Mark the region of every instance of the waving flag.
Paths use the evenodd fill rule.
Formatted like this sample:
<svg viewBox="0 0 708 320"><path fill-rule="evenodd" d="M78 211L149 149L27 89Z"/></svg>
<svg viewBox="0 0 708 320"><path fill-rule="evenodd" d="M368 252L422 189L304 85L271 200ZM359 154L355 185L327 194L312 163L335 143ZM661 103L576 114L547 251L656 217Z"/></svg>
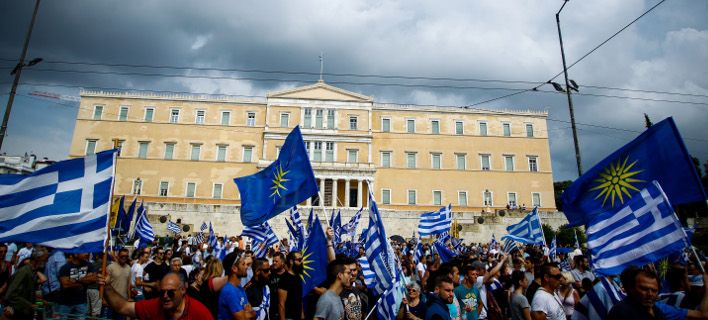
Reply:
<svg viewBox="0 0 708 320"><path fill-rule="evenodd" d="M181 229L179 225L175 223L170 220L168 220L167 227L168 230L173 232L176 234L181 232Z"/></svg>
<svg viewBox="0 0 708 320"><path fill-rule="evenodd" d="M203 222L200 228L200 232L198 233L197 234L195 238L196 243L200 245L204 242L203 234L208 227L206 223L207 222Z"/></svg>
<svg viewBox="0 0 708 320"><path fill-rule="evenodd" d="M625 296L617 285L611 280L602 276L600 282L596 283L592 288L575 306L575 311L572 316L572 320L597 320L606 319L611 308L616 304L623 300Z"/></svg>
<svg viewBox="0 0 708 320"><path fill-rule="evenodd" d="M367 288L373 288L375 284L376 276L373 271L372 271L369 263L366 257L362 256L357 259L361 267L363 278L364 276L364 281Z"/></svg>
<svg viewBox="0 0 708 320"><path fill-rule="evenodd" d="M420 219L418 228L418 232L421 237L434 235L450 231L452 221L451 204L434 212L423 213Z"/></svg>
<svg viewBox="0 0 708 320"><path fill-rule="evenodd" d="M208 241L207 239L208 245L212 248L216 248L217 242L216 236L213 230L211 222L209 224L209 230Z"/></svg>
<svg viewBox="0 0 708 320"><path fill-rule="evenodd" d="M597 274L608 275L616 275L630 265L641 266L654 262L688 246L687 237L670 204L657 181L653 181L633 197L628 199L624 207L599 214L592 219L587 226L588 247L590 251L593 269Z"/></svg>
<svg viewBox="0 0 708 320"><path fill-rule="evenodd" d="M303 251L302 262L304 270L301 276L303 283L303 297L309 293L313 288L328 278L326 274L323 270L327 270L328 260L326 244L327 240L323 230L321 226L319 218L316 216L311 228L311 232Z"/></svg>
<svg viewBox="0 0 708 320"><path fill-rule="evenodd" d="M504 242L501 249L504 252L508 254L517 249L518 249L516 242L513 240L508 238L502 237L502 241L504 241Z"/></svg>
<svg viewBox="0 0 708 320"><path fill-rule="evenodd" d="M448 262L453 259L453 258L457 255L444 244L439 241L434 241L434 246L442 262L444 263Z"/></svg>
<svg viewBox="0 0 708 320"><path fill-rule="evenodd" d="M535 208L518 223L507 227L510 236L514 236L514 240L528 244L536 244L541 245L545 244L545 240L543 238L543 233L540 219L538 215L538 207L533 207Z"/></svg>
<svg viewBox="0 0 708 320"><path fill-rule="evenodd" d="M276 160L263 170L253 175L233 179L238 187L241 197L241 221L246 226L255 226L260 225L276 215L317 194L318 188L299 127L297 125L287 137Z"/></svg>
<svg viewBox="0 0 708 320"><path fill-rule="evenodd" d="M553 258L556 256L557 252L557 248L556 235L554 235L554 237L551 243L551 246L549 250L549 255L552 259Z"/></svg>
<svg viewBox="0 0 708 320"><path fill-rule="evenodd" d="M340 242L341 244L341 212L338 212L335 217L333 221L333 225L329 225L333 228L334 233L334 237L333 242L336 247Z"/></svg>
<svg viewBox="0 0 708 320"><path fill-rule="evenodd" d="M300 238L302 238L301 246L300 247L304 246L304 241L307 237L307 231L303 224L301 217L298 210L297 206L294 206L291 210L290 215L293 225L297 232L301 235Z"/></svg>
<svg viewBox="0 0 708 320"><path fill-rule="evenodd" d="M376 276L376 285L373 290L379 294L383 294L388 289L392 287L396 278L396 263L394 259L394 253L387 236L375 201L372 193L370 191L369 196L370 212L369 225L365 240L366 256L370 264L372 270Z"/></svg>
<svg viewBox="0 0 708 320"><path fill-rule="evenodd" d="M125 211L124 204L125 196L121 196L117 203L114 203L114 205L111 209L111 219L110 223L112 234L118 235L119 230L116 229L120 227L124 214L125 216Z"/></svg>
<svg viewBox="0 0 708 320"><path fill-rule="evenodd" d="M143 211L145 211L144 204L144 202L141 202L141 205L137 208L136 213L136 221L135 225L130 231L127 235L127 238L130 239L135 239L135 236L137 224L137 217L138 217L142 214L147 214Z"/></svg>
<svg viewBox="0 0 708 320"><path fill-rule="evenodd" d="M278 243L279 242L278 238L274 232L269 224L266 222L259 226L253 227L246 226L243 231L241 235L246 236L257 242L266 244L269 247Z"/></svg>
<svg viewBox="0 0 708 320"><path fill-rule="evenodd" d="M127 235L131 233L130 231L130 227L132 222L135 215L136 209L137 197L135 197L133 201L130 205L122 220L121 219L120 231L121 229L121 234Z"/></svg>
<svg viewBox="0 0 708 320"><path fill-rule="evenodd" d="M306 238L309 238L309 234L311 233L311 229L313 225L314 221L314 208L311 208L309 214L307 222L307 227Z"/></svg>
<svg viewBox="0 0 708 320"><path fill-rule="evenodd" d="M140 241L140 246L143 247L154 241L155 237L152 225L149 223L146 210L138 210L138 214L136 222L135 232Z"/></svg>
<svg viewBox="0 0 708 320"><path fill-rule="evenodd" d="M706 195L699 176L674 123L671 117L653 125L633 140L607 157L584 174L565 190L562 196L564 212L571 226L586 225L596 216L607 211L623 207L626 203L654 180L658 181L673 204L682 204L706 200Z"/></svg>
<svg viewBox="0 0 708 320"><path fill-rule="evenodd" d="M416 265L420 260L423 255L424 255L423 246L422 242L419 239L418 241L415 248L415 254L414 254Z"/></svg>
<svg viewBox="0 0 708 320"><path fill-rule="evenodd" d="M361 215L363 208L360 208L357 212L349 221L349 222L342 226L342 233L346 233L352 240L355 238L356 230L357 226L358 226Z"/></svg>
<svg viewBox="0 0 708 320"><path fill-rule="evenodd" d="M18 175L10 174L0 175L0 242L28 242L56 248L66 252L102 252L107 234L106 230L109 222L110 198L114 171L116 149L81 158L61 161L28 175Z"/></svg>
<svg viewBox="0 0 708 320"><path fill-rule="evenodd" d="M489 247L491 249L496 247L498 243L493 232L491 240Z"/></svg>

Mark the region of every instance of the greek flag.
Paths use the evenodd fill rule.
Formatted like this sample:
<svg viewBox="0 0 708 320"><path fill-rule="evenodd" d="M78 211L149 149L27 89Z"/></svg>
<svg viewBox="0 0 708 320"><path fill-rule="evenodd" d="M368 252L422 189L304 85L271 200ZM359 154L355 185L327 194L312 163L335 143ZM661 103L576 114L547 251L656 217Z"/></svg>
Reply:
<svg viewBox="0 0 708 320"><path fill-rule="evenodd" d="M291 209L290 216L291 220L296 231L297 231L299 247L303 247L305 240L307 237L307 232L304 226L299 213L297 206L295 206Z"/></svg>
<svg viewBox="0 0 708 320"><path fill-rule="evenodd" d="M211 222L209 224L209 231L208 240L208 245L212 248L216 248L217 244L217 239L213 230Z"/></svg>
<svg viewBox="0 0 708 320"><path fill-rule="evenodd" d="M382 220L372 193L370 191L369 196L370 212L369 225L365 241L366 257L370 264L372 270L376 277L376 286L373 288L376 294L382 294L388 289L392 288L395 280L396 264L393 251L385 231Z"/></svg>
<svg viewBox="0 0 708 320"><path fill-rule="evenodd" d="M66 252L102 252L107 235L107 226L109 222L110 201L116 150L113 149L85 157L61 161L28 175L16 175L12 174L0 175L0 242L28 242L53 247Z"/></svg>
<svg viewBox="0 0 708 320"><path fill-rule="evenodd" d="M278 238L273 231L270 225L266 222L265 222L259 226L253 227L245 226L243 231L241 235L246 236L257 242L266 244L267 247L277 244L279 242Z"/></svg>
<svg viewBox="0 0 708 320"><path fill-rule="evenodd" d="M356 214L350 219L350 221L341 227L342 232L348 234L351 240L355 238L356 230L360 219L363 208L360 208Z"/></svg>
<svg viewBox="0 0 708 320"><path fill-rule="evenodd" d="M420 239L416 245L415 252L414 257L415 255L415 261L417 265L418 261L419 263L421 258L424 254L423 249L423 245Z"/></svg>
<svg viewBox="0 0 708 320"><path fill-rule="evenodd" d="M181 229L179 225L175 223L170 220L167 224L167 228L168 230L173 232L176 233L176 234L181 232Z"/></svg>
<svg viewBox="0 0 708 320"><path fill-rule="evenodd" d="M600 282L596 283L592 288L575 306L575 311L572 316L572 320L595 320L606 319L610 310L614 305L623 300L625 296L613 281L606 277L602 277Z"/></svg>
<svg viewBox="0 0 708 320"><path fill-rule="evenodd" d="M613 210L601 213L594 217L587 226L588 247L590 251L593 269L597 274L608 275L620 274L622 270L631 265L641 266L654 262L688 246L687 237L661 187L657 181L651 182L635 196L627 200L619 210Z"/></svg>
<svg viewBox="0 0 708 320"><path fill-rule="evenodd" d="M135 231L140 241L141 246L146 246L154 240L155 236L152 225L149 223L146 210L138 210L138 217L136 221Z"/></svg>
<svg viewBox="0 0 708 320"><path fill-rule="evenodd" d="M373 287L375 283L376 277L373 271L372 271L368 261L365 256L360 257L356 260L358 261L360 265L362 270L362 274L364 278L365 285L369 288Z"/></svg>
<svg viewBox="0 0 708 320"><path fill-rule="evenodd" d="M391 320L396 319L396 316L403 297L403 287L400 282L396 282L393 286L385 291L377 302L375 306L377 313L377 319L382 319Z"/></svg>
<svg viewBox="0 0 708 320"><path fill-rule="evenodd" d="M259 258L265 258L267 255L268 248L270 248L270 246L265 243L254 239L252 239L251 247L251 251L252 249L254 255Z"/></svg>
<svg viewBox="0 0 708 320"><path fill-rule="evenodd" d="M271 293L268 285L266 285L263 289L263 299L260 305L256 307L252 308L254 309L252 310L256 312L256 320L264 320L268 318L268 313L270 306L270 299Z"/></svg>
<svg viewBox="0 0 708 320"><path fill-rule="evenodd" d="M420 219L418 228L418 232L421 237L434 235L449 231L451 227L452 220L451 207L451 203L447 206L442 208L437 211L433 212L423 213Z"/></svg>
<svg viewBox="0 0 708 320"><path fill-rule="evenodd" d="M491 249L496 247L498 243L497 243L494 233L492 235L491 241L489 247Z"/></svg>
<svg viewBox="0 0 708 320"><path fill-rule="evenodd" d="M527 244L536 244L541 245L545 244L543 237L543 233L540 220L538 214L538 207L533 207L535 208L518 223L507 227L510 236L515 236L514 240Z"/></svg>
<svg viewBox="0 0 708 320"><path fill-rule="evenodd" d="M515 250L518 249L516 242L510 238L502 237L502 241L504 241L501 250L506 253L510 253Z"/></svg>
<svg viewBox="0 0 708 320"><path fill-rule="evenodd" d="M200 228L200 232L196 235L196 239L197 244L201 245L204 241L203 234L208 227L206 223L207 222L203 222Z"/></svg>
<svg viewBox="0 0 708 320"><path fill-rule="evenodd" d="M554 234L554 237L551 243L551 246L549 251L549 255L552 259L553 258L556 256L557 246L556 237Z"/></svg>

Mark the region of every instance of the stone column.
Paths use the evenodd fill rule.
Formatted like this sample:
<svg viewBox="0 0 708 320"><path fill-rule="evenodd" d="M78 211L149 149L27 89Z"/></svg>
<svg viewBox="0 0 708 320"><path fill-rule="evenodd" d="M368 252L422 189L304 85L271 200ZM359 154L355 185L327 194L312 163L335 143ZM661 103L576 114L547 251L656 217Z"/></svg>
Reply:
<svg viewBox="0 0 708 320"><path fill-rule="evenodd" d="M320 206L324 207L325 205L324 199L325 195L325 180L324 178L320 178L319 185L319 198L320 196L319 202L319 206Z"/></svg>
<svg viewBox="0 0 708 320"><path fill-rule="evenodd" d="M344 207L350 207L350 179L345 179L345 198Z"/></svg>
<svg viewBox="0 0 708 320"><path fill-rule="evenodd" d="M363 180L357 180L358 184L357 195L357 208L359 208L363 206L363 200L362 196L363 192Z"/></svg>
<svg viewBox="0 0 708 320"><path fill-rule="evenodd" d="M337 203L338 198L337 194L338 190L337 185L338 181L339 180L335 178L333 179L332 180L332 207L338 207L338 201Z"/></svg>

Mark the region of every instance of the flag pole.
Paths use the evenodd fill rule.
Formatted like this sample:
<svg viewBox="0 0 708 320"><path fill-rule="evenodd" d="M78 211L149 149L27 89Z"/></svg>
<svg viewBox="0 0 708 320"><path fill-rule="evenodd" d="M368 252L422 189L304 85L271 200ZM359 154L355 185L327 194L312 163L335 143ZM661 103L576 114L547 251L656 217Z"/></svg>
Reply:
<svg viewBox="0 0 708 320"><path fill-rule="evenodd" d="M110 224L110 218L111 206L108 207L109 213L107 220L106 227L107 234L106 238L104 242L104 250L101 265L101 274L105 280L107 263L108 248L110 244L111 235ZM113 156L113 162L112 183L110 193L110 197L111 201L108 202L112 204L112 199L113 199L116 181L116 174L118 161L118 153L120 149L118 151L114 151ZM104 288L103 284L99 286L99 297L103 298ZM114 147L116 147L118 141L114 139Z"/></svg>
<svg viewBox="0 0 708 320"><path fill-rule="evenodd" d="M690 245L691 249L693 253L696 258L697 263L699 266L703 274L707 273L702 262L701 261L700 257L698 256L694 246Z"/></svg>

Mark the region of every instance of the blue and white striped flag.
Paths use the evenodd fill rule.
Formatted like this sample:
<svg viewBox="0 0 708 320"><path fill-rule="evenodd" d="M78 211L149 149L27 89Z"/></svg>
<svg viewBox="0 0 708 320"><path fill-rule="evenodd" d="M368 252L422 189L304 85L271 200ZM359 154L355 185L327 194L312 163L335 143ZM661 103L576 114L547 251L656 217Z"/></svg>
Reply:
<svg viewBox="0 0 708 320"><path fill-rule="evenodd" d="M498 244L494 234L493 232L491 240L489 247L491 249L495 248L497 245Z"/></svg>
<svg viewBox="0 0 708 320"><path fill-rule="evenodd" d="M115 149L80 158L61 161L28 175L16 175L12 174L0 175L0 242L29 242L53 247L66 252L102 252L107 235L106 231L109 218L111 190L115 167Z"/></svg>
<svg viewBox="0 0 708 320"><path fill-rule="evenodd" d="M357 259L357 260L361 266L362 272L366 286L369 288L373 287L375 283L376 277L373 271L372 271L368 261L366 257L362 256Z"/></svg>
<svg viewBox="0 0 708 320"><path fill-rule="evenodd" d="M376 294L382 294L393 286L395 280L396 264L392 247L386 234L382 220L372 193L370 191L369 196L370 212L369 225L365 240L366 256L376 277L376 286L373 288Z"/></svg>
<svg viewBox="0 0 708 320"><path fill-rule="evenodd" d="M268 248L270 248L270 246L263 242L257 241L259 240L252 239L251 247L251 251L252 249L254 255L259 258L264 258L267 256Z"/></svg>
<svg viewBox="0 0 708 320"><path fill-rule="evenodd" d="M304 246L304 242L308 235L305 226L304 226L300 215L297 206L294 206L290 212L290 216L293 226L298 233L294 235L296 235L298 239L302 239L298 243L300 248Z"/></svg>
<svg viewBox="0 0 708 320"><path fill-rule="evenodd" d="M213 230L211 222L210 221L209 226L208 245L213 248L216 248L217 244L217 239L215 234Z"/></svg>
<svg viewBox="0 0 708 320"><path fill-rule="evenodd" d="M518 223L507 227L508 234L517 238L515 239L525 239L525 241L521 240L516 240L528 244L544 245L545 241L543 238L543 233L540 219L538 215L538 207L533 207L535 208Z"/></svg>
<svg viewBox="0 0 708 320"><path fill-rule="evenodd" d="M154 240L155 236L152 225L149 222L147 215L147 211L143 209L144 210L138 210L138 215L135 228L135 233L138 237L140 241L140 246L146 246Z"/></svg>
<svg viewBox="0 0 708 320"><path fill-rule="evenodd" d="M509 238L502 237L503 244L501 248L502 251L506 253L510 253L514 250L518 248L516 242L513 240Z"/></svg>
<svg viewBox="0 0 708 320"><path fill-rule="evenodd" d="M247 236L254 241L261 243L265 243L269 247L278 243L279 241L277 236L272 229L270 225L266 221L262 225L253 227L245 226L241 236Z"/></svg>
<svg viewBox="0 0 708 320"><path fill-rule="evenodd" d="M617 285L613 281L606 277L601 277L600 282L596 283L592 288L575 306L575 311L572 316L572 320L599 320L606 319L610 310L614 305L623 300L625 296Z"/></svg>
<svg viewBox="0 0 708 320"><path fill-rule="evenodd" d="M181 231L180 227L179 225L175 223L170 220L168 220L167 227L168 230L173 232L176 233L180 233Z"/></svg>
<svg viewBox="0 0 708 320"><path fill-rule="evenodd" d="M423 245L419 238L415 249L415 254L414 254L416 265L419 261L420 262L421 257L424 255L423 246Z"/></svg>
<svg viewBox="0 0 708 320"><path fill-rule="evenodd" d="M203 235L206 229L207 231L208 227L208 224L207 226L206 222L203 222L200 228L200 232L196 234L195 240L197 244L201 245L204 241Z"/></svg>
<svg viewBox="0 0 708 320"><path fill-rule="evenodd" d="M396 319L396 315L398 314L398 309L401 303L403 296L403 286L400 281L395 282L393 286L385 291L377 302L375 306L377 313L377 319L382 319L391 320Z"/></svg>
<svg viewBox="0 0 708 320"><path fill-rule="evenodd" d="M418 232L421 237L434 235L450 231L452 221L451 204L447 206L442 208L437 211L424 213L422 214L420 219L418 228Z"/></svg>
<svg viewBox="0 0 708 320"><path fill-rule="evenodd" d="M617 210L607 211L599 214L592 219L587 226L587 245L590 251L593 269L597 274L606 275L618 275L627 267L632 265L641 266L654 262L682 249L688 246L687 237L670 204L658 182L653 181L638 193L642 196L636 196L626 201L624 206Z"/></svg>
<svg viewBox="0 0 708 320"><path fill-rule="evenodd" d="M350 221L341 227L342 231L342 233L345 233L353 240L355 236L357 227L360 219L363 208L360 208L357 212L350 220Z"/></svg>
<svg viewBox="0 0 708 320"><path fill-rule="evenodd" d="M551 243L551 246L549 250L549 255L552 259L553 258L556 256L557 252L557 244L556 237L554 234L554 237Z"/></svg>

